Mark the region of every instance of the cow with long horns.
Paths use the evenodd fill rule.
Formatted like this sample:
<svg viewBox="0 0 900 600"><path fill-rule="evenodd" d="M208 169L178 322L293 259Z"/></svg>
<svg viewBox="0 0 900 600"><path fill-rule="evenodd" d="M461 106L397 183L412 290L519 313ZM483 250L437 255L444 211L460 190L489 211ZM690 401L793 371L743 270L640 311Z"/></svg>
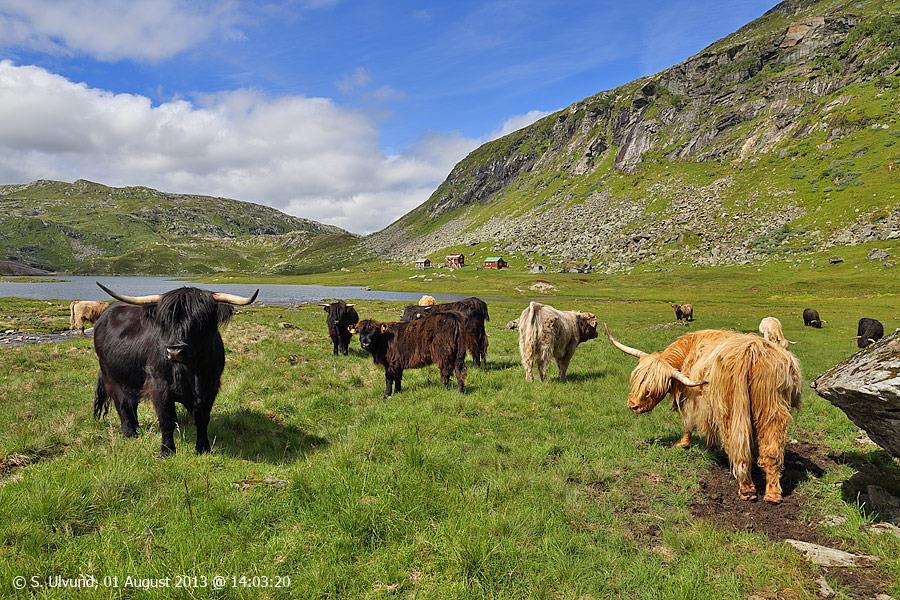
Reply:
<svg viewBox="0 0 900 600"><path fill-rule="evenodd" d="M689 447L691 431L698 431L710 445L720 445L725 451L739 485L738 494L742 500L754 500L758 497L750 475L754 453L766 477L765 501L778 504L783 499L780 480L791 410L799 405L801 378L799 364L794 355L777 345L754 335L718 330L703 330L682 336L660 352L648 353L624 345L615 340L607 328L606 332L610 342L622 351L640 360L631 375L627 407L637 414L649 412L668 394L672 395L675 407L682 417L684 433L676 446Z"/></svg>
<svg viewBox="0 0 900 600"><path fill-rule="evenodd" d="M211 409L218 392L225 361L224 348L218 326L228 321L233 313L233 306L248 305L256 299L258 291L248 298L189 287L184 287L161 294L135 297L119 294L98 283L102 290L121 302L112 304L101 316L95 326L94 345L100 363L93 412L96 419L107 415L111 398L119 416L123 435L130 438L137 435L137 405L141 397L149 397L156 411L162 435L160 454L164 457L175 452L174 432L176 423L175 402L181 403L192 413L196 428L195 450L199 454L211 450L207 431Z"/></svg>

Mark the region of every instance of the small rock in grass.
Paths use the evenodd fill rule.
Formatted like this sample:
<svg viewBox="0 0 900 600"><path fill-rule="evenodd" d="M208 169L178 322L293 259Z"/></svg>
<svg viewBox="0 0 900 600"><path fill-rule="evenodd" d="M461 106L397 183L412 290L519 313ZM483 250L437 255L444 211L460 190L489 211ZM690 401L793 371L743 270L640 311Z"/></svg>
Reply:
<svg viewBox="0 0 900 600"><path fill-rule="evenodd" d="M820 525L822 525L834 527L842 525L847 522L848 519L843 516L833 515L825 518L824 520L820 521Z"/></svg>
<svg viewBox="0 0 900 600"><path fill-rule="evenodd" d="M835 591L832 589L824 578L820 576L816 581L819 586L819 596L823 598L831 598L836 595Z"/></svg>
<svg viewBox="0 0 900 600"><path fill-rule="evenodd" d="M512 320L507 323L505 327L506 329L511 330L517 330L519 326L519 323L517 319L516 320Z"/></svg>
<svg viewBox="0 0 900 600"><path fill-rule="evenodd" d="M885 534L891 534L900 538L900 527L886 522L882 522L869 525L863 528L865 531L870 533Z"/></svg>

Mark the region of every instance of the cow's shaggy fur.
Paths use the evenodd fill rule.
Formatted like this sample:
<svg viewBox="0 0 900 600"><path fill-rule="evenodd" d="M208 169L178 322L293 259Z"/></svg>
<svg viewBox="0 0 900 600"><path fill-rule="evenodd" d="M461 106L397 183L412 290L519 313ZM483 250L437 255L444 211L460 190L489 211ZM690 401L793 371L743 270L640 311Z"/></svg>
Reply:
<svg viewBox="0 0 900 600"><path fill-rule="evenodd" d="M465 344L476 366L480 366L486 359L488 343L485 327L485 322L490 320L487 304L476 296L453 302L425 305L421 304L425 298L430 298L430 296L423 296L419 305L407 305L401 317L402 323L423 318L429 315L447 312L452 312L461 318L464 326Z"/></svg>
<svg viewBox="0 0 900 600"><path fill-rule="evenodd" d="M431 306L435 305L436 301L434 297L429 295L423 295L418 302L417 306Z"/></svg>
<svg viewBox="0 0 900 600"><path fill-rule="evenodd" d="M765 339L786 349L792 342L786 339L783 330L780 320L774 317L769 316L762 319L759 325L759 332Z"/></svg>
<svg viewBox="0 0 900 600"><path fill-rule="evenodd" d="M100 301L75 301L70 304L70 329L74 330L79 329L84 336L85 327L85 323L95 323L103 312L109 307L109 303Z"/></svg>
<svg viewBox="0 0 900 600"><path fill-rule="evenodd" d="M551 356L556 360L559 371L559 380L565 382L569 363L577 347L581 343L597 337L597 319L593 314L573 311L560 311L548 305L532 302L521 314L519 320L519 346L521 359L525 372L526 381L533 382L533 370L537 367L541 381L545 381L547 369Z"/></svg>
<svg viewBox="0 0 900 600"><path fill-rule="evenodd" d="M466 352L464 326L460 316L452 312L435 314L408 322L381 323L373 320L363 320L358 323L355 330L359 335L361 347L372 355L374 363L385 368L385 397L391 396L392 392L401 392L403 370L417 368L434 364L438 366L442 383L448 387L451 374L455 375L459 392L464 392L466 375L465 358Z"/></svg>
<svg viewBox="0 0 900 600"><path fill-rule="evenodd" d="M777 345L754 335L715 330L705 330L682 336L663 351L643 355L631 376L631 386L627 406L637 414L652 410L670 392L682 418L684 433L676 446L689 447L691 432L696 431L711 445L718 445L725 450L739 485L739 497L748 500L756 499L756 493L750 474L754 454L766 477L765 500L776 503L782 500L780 480L791 410L799 405L801 377L799 363L794 355ZM694 381L687 385L673 377L674 370Z"/></svg>

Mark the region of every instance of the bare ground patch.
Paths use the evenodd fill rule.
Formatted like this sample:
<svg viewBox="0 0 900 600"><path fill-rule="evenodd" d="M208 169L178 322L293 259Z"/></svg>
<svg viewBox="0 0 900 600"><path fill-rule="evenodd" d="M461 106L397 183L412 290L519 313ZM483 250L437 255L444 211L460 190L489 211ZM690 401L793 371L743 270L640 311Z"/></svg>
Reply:
<svg viewBox="0 0 900 600"><path fill-rule="evenodd" d="M845 542L827 535L805 517L802 507L805 499L802 493L794 493L798 484L811 476L818 478L837 465L829 448L803 441L788 444L785 455L785 465L782 483L784 490L784 501L779 505L772 505L762 501L750 502L739 500L737 493L737 485L724 454L717 454L717 459L701 477L698 498L689 506L693 516L712 522L724 529L736 531L748 531L763 535L776 542L793 539L851 551ZM837 582L841 590L855 598L872 598L890 586L890 580L873 567L835 568L818 567L819 572L824 574L829 580ZM753 479L760 497L764 494L765 481L762 472L754 468ZM810 565L810 579L817 578Z"/></svg>
<svg viewBox="0 0 900 600"><path fill-rule="evenodd" d="M64 449L63 444L57 444L25 453L11 453L0 456L0 484L15 477L18 471L25 467L53 457L62 453Z"/></svg>

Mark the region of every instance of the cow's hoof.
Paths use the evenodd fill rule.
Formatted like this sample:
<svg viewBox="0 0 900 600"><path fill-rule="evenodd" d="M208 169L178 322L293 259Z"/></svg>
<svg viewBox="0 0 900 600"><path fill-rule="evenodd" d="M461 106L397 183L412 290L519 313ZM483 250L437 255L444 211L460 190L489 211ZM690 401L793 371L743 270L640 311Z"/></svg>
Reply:
<svg viewBox="0 0 900 600"><path fill-rule="evenodd" d="M175 449L164 446L162 446L159 453L161 458L166 458L175 454Z"/></svg>
<svg viewBox="0 0 900 600"><path fill-rule="evenodd" d="M778 504L782 503L783 499L781 494L768 493L764 497L764 501L771 504Z"/></svg>
<svg viewBox="0 0 900 600"><path fill-rule="evenodd" d="M124 437L129 438L134 438L138 435L136 430L133 430L129 429L127 430L123 430L122 433Z"/></svg>
<svg viewBox="0 0 900 600"><path fill-rule="evenodd" d="M686 449L690 447L692 442L691 443L691 438L689 434L684 435L676 442L672 445L676 448Z"/></svg>
<svg viewBox="0 0 900 600"><path fill-rule="evenodd" d="M755 491L739 491L739 498L744 501L757 501L758 497Z"/></svg>

